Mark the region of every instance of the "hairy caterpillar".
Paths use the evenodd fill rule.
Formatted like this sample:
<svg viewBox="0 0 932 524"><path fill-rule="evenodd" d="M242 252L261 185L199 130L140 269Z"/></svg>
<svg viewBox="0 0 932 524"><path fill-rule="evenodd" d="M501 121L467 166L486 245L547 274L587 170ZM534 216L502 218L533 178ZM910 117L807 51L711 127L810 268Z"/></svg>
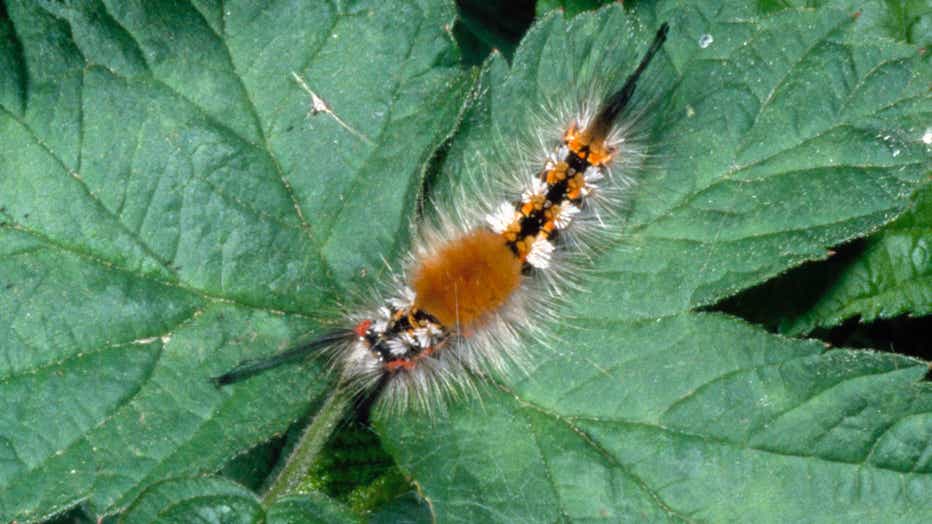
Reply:
<svg viewBox="0 0 932 524"><path fill-rule="evenodd" d="M427 409L447 394L472 390L472 376L506 371L527 361L520 336L538 331L541 317L553 314L552 307L563 288L575 281L577 260L597 247L598 234L610 227L601 217L619 205L629 179L626 172L642 163L643 147L630 140L629 129L619 118L629 106L639 79L666 39L668 25L663 23L639 63L620 89L610 94L592 110L585 107L562 119L562 136L551 137L544 156L536 161L533 173L511 173L503 184L505 194L485 195L479 190L467 193L453 209L439 209L437 219L422 225L401 274L386 286L390 292L371 307L347 314L347 328L327 333L306 344L265 359L248 360L213 380L219 385L231 384L284 362L317 352L329 354L343 381L355 394L378 393L382 402L395 410L416 407Z"/></svg>

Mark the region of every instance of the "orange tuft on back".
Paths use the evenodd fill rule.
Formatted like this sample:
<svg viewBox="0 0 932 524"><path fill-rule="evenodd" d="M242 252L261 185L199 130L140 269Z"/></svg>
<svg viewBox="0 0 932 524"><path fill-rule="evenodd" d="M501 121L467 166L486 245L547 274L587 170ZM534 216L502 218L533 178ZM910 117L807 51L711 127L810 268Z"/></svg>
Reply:
<svg viewBox="0 0 932 524"><path fill-rule="evenodd" d="M449 329L465 332L483 317L503 306L520 284L522 264L507 245L504 238L493 232L482 229L477 229L441 247L435 254L421 261L415 270L412 283L415 294L415 307L432 315Z"/></svg>

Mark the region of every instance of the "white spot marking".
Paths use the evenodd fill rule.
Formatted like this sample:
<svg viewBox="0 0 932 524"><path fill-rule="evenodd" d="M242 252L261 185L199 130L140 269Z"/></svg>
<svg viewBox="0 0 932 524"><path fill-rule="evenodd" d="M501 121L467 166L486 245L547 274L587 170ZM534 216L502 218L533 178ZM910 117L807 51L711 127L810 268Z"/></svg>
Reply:
<svg viewBox="0 0 932 524"><path fill-rule="evenodd" d="M398 339L394 338L385 341L390 353L395 356L402 356L408 353L408 347L405 343Z"/></svg>
<svg viewBox="0 0 932 524"><path fill-rule="evenodd" d="M587 183L600 181L605 178L605 176L599 167L591 166L584 171L584 179Z"/></svg>
<svg viewBox="0 0 932 524"><path fill-rule="evenodd" d="M417 344L416 338L410 332L404 332L400 335L403 341L409 347Z"/></svg>
<svg viewBox="0 0 932 524"><path fill-rule="evenodd" d="M431 337L429 332L427 328L419 328L414 330L414 334L420 347L425 348L429 347L431 343Z"/></svg>
<svg viewBox="0 0 932 524"><path fill-rule="evenodd" d="M390 298L388 301L394 307L398 309L405 309L413 304L415 296L414 292L407 286L405 286L401 289L400 296Z"/></svg>
<svg viewBox="0 0 932 524"><path fill-rule="evenodd" d="M522 201L526 203L530 202L533 197L545 195L547 190L547 186L545 182L534 176L531 181L530 187L522 193Z"/></svg>
<svg viewBox="0 0 932 524"><path fill-rule="evenodd" d="M579 208L573 204L568 202L569 203L564 204L559 207L559 212L554 222L555 226L559 229L565 229L572 221L574 216L580 212Z"/></svg>
<svg viewBox="0 0 932 524"><path fill-rule="evenodd" d="M594 182L600 181L606 177L600 168L591 165L584 173L584 179L585 183L581 190L581 194L584 196L589 196L592 192L598 190L598 185Z"/></svg>
<svg viewBox="0 0 932 524"><path fill-rule="evenodd" d="M537 268L543 269L549 267L551 254L554 250L553 244L543 237L537 237L535 240L527 257L527 262Z"/></svg>
<svg viewBox="0 0 932 524"><path fill-rule="evenodd" d="M517 212L510 203L505 202L499 205L499 206L494 213L486 215L486 221L495 233L503 233L514 220Z"/></svg>

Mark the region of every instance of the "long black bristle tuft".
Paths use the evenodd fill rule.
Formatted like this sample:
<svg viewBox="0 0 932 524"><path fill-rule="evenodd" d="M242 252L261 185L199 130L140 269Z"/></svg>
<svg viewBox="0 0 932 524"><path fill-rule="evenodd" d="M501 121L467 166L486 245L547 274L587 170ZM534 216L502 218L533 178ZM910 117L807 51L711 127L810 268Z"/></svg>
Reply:
<svg viewBox="0 0 932 524"><path fill-rule="evenodd" d="M593 129L604 132L611 128L613 122L630 101L640 77L655 55L665 42L670 25L665 21L658 30L650 47L643 57L637 68L628 77L623 87L605 100L593 121Z"/></svg>
<svg viewBox="0 0 932 524"><path fill-rule="evenodd" d="M306 343L295 347L286 351L263 358L244 360L230 371L224 374L210 379L217 387L224 386L241 381L261 372L291 361L300 359L316 350L336 342L347 341L356 335L352 330L342 330L328 333Z"/></svg>

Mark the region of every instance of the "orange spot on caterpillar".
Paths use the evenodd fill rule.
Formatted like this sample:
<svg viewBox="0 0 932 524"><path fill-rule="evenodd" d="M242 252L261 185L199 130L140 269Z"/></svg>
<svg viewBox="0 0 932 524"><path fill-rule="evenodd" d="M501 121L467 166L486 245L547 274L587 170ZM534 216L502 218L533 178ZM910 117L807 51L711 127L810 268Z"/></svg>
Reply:
<svg viewBox="0 0 932 524"><path fill-rule="evenodd" d="M566 174L569 167L565 161L561 161L552 169L546 173L545 182L550 185L556 184L566 178Z"/></svg>
<svg viewBox="0 0 932 524"><path fill-rule="evenodd" d="M599 166L608 165L613 159L617 151L606 143L606 135L607 129L603 130L596 121L584 130L579 131L574 122L564 135L564 140L569 150L581 158L588 161L590 165Z"/></svg>
<svg viewBox="0 0 932 524"><path fill-rule="evenodd" d="M578 173L569 180L567 187L567 198L574 200L580 198L582 195L582 190L585 186L585 178L583 174Z"/></svg>
<svg viewBox="0 0 932 524"><path fill-rule="evenodd" d="M360 337L364 337L370 326L371 326L372 322L371 320L363 320L356 325L353 330L356 335Z"/></svg>
<svg viewBox="0 0 932 524"><path fill-rule="evenodd" d="M392 372L397 371L400 369L410 370L415 367L415 362L412 360L401 359L388 362L384 364L384 368L388 371Z"/></svg>
<svg viewBox="0 0 932 524"><path fill-rule="evenodd" d="M522 205L520 211L522 215L526 217L530 215L534 212L539 210L543 208L546 199L544 195L535 195L531 197L530 201Z"/></svg>
<svg viewBox="0 0 932 524"><path fill-rule="evenodd" d="M406 358L389 361L383 364L384 369L389 372L396 372L400 370L405 370L409 371L415 369L419 361L433 354L438 347L432 347L427 348L421 353L411 358Z"/></svg>
<svg viewBox="0 0 932 524"><path fill-rule="evenodd" d="M526 235L522 240L515 242L515 246L517 250L519 255L519 259L522 263L526 261L535 241L536 237L532 235Z"/></svg>
<svg viewBox="0 0 932 524"><path fill-rule="evenodd" d="M416 296L415 307L431 314L445 326L465 331L502 306L520 285L522 263L507 246L502 236L483 229L477 229L444 245L433 255L422 260L414 272L412 286Z"/></svg>

